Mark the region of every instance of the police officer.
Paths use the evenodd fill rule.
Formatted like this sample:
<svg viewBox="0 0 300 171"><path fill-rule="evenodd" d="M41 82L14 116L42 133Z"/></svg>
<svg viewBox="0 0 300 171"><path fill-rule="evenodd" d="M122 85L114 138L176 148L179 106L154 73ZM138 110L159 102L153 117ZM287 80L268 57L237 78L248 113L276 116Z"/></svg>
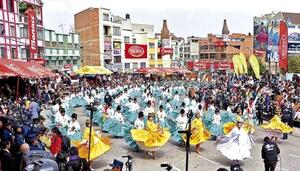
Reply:
<svg viewBox="0 0 300 171"><path fill-rule="evenodd" d="M278 146L275 142L271 141L269 137L265 137L264 139L264 143L262 147L261 154L264 161L265 167L265 171L275 171L276 166L278 159L277 155L280 153L280 150Z"/></svg>

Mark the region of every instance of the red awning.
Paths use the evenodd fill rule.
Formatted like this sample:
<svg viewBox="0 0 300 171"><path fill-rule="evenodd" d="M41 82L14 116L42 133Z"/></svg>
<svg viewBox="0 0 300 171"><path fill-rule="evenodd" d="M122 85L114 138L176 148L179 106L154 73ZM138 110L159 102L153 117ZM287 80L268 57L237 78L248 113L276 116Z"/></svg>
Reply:
<svg viewBox="0 0 300 171"><path fill-rule="evenodd" d="M36 78L53 77L56 75L53 73L48 69L42 66L36 62L17 61L6 59L1 59L0 62L0 66L2 66L0 69L0 71L5 72L9 71L9 72L17 74L13 76L20 76L26 78Z"/></svg>
<svg viewBox="0 0 300 171"><path fill-rule="evenodd" d="M0 62L0 76L5 77L13 77L18 76L18 74L8 68L3 65L2 66Z"/></svg>

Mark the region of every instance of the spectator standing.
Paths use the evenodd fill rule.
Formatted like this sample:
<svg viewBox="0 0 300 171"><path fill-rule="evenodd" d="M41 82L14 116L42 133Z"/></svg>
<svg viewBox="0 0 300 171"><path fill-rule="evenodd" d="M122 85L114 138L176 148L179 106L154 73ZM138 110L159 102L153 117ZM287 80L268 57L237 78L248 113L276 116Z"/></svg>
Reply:
<svg viewBox="0 0 300 171"><path fill-rule="evenodd" d="M275 171L277 162L278 160L278 156L276 155L280 154L280 150L278 146L275 142L271 141L269 137L265 137L264 139L264 143L262 147L261 154L264 161L265 167L265 171Z"/></svg>
<svg viewBox="0 0 300 171"><path fill-rule="evenodd" d="M14 159L10 151L11 147L11 142L9 141L2 141L2 150L0 155L1 161L1 163L2 171L14 171L16 170L15 165Z"/></svg>
<svg viewBox="0 0 300 171"><path fill-rule="evenodd" d="M62 144L62 135L58 128L57 127L53 127L55 128L52 128L51 132L52 134L51 143L50 150L51 154L55 157L57 156L57 154L61 152Z"/></svg>
<svg viewBox="0 0 300 171"><path fill-rule="evenodd" d="M33 122L36 123L37 123L39 117L40 107L38 103L37 103L35 99L31 99L31 102L29 107L31 115L31 119L33 119Z"/></svg>

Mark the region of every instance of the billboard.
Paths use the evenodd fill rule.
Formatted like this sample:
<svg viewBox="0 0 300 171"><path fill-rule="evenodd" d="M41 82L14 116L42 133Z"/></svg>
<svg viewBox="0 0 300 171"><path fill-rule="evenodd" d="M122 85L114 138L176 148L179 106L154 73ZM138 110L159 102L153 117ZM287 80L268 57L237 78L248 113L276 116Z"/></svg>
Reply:
<svg viewBox="0 0 300 171"><path fill-rule="evenodd" d="M139 44L125 44L125 58L130 59L147 59L147 45Z"/></svg>
<svg viewBox="0 0 300 171"><path fill-rule="evenodd" d="M268 27L268 39L267 56L267 60L271 62L278 62L279 56L278 50L279 44L279 21L275 20L271 20L271 21Z"/></svg>
<svg viewBox="0 0 300 171"><path fill-rule="evenodd" d="M267 50L268 42L268 28L269 20L267 18L261 17L255 17L254 20L254 40L253 38L254 44L254 49L258 50L262 50L263 51Z"/></svg>

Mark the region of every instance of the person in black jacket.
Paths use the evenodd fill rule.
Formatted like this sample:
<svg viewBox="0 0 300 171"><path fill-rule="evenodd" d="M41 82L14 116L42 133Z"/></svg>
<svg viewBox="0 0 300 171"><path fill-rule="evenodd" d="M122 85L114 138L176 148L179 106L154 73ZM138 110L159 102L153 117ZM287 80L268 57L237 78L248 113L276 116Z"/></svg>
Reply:
<svg viewBox="0 0 300 171"><path fill-rule="evenodd" d="M269 137L265 137L264 139L264 143L262 147L261 154L264 161L265 167L265 171L275 171L276 165L278 160L278 156L276 155L280 154L280 150L278 146L275 142L271 141Z"/></svg>
<svg viewBox="0 0 300 171"><path fill-rule="evenodd" d="M69 151L70 155L69 159L65 166L65 170L68 171L90 171L90 170L87 160L79 157L78 154L78 149L75 147L71 147Z"/></svg>
<svg viewBox="0 0 300 171"><path fill-rule="evenodd" d="M112 102L112 98L110 94L108 93L110 92L106 92L106 93L104 97L104 101L107 105L108 104Z"/></svg>
<svg viewBox="0 0 300 171"><path fill-rule="evenodd" d="M5 141L1 143L2 147L2 150L0 155L1 163L1 167L2 171L13 171L18 170L15 167L15 161L10 151L11 146L11 142L9 141Z"/></svg>

